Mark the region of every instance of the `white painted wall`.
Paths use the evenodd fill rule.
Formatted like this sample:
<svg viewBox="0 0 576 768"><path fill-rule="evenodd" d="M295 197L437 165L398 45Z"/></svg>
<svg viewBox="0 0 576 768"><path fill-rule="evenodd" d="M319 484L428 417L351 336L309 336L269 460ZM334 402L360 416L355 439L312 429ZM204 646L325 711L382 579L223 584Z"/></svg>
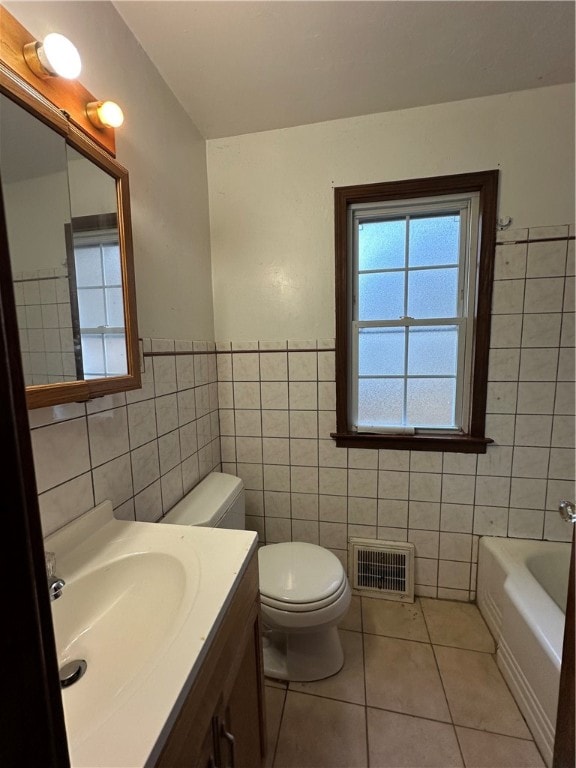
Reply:
<svg viewBox="0 0 576 768"><path fill-rule="evenodd" d="M70 206L67 174L63 171L61 172L10 183L3 185L4 197L12 272L31 271L67 267L67 257L64 225L70 222ZM29 225L33 215L34 226Z"/></svg>
<svg viewBox="0 0 576 768"><path fill-rule="evenodd" d="M97 98L109 98L118 102L125 112L125 124L117 133L117 159L129 170L134 240L139 329L142 336L176 338L213 339L213 322L205 142L110 2L9 2L4 5L31 33L40 38L52 30L68 36L77 45L83 60L82 82Z"/></svg>
<svg viewBox="0 0 576 768"><path fill-rule="evenodd" d="M514 227L549 225L574 221L574 98L572 86L557 86L222 139L208 141L208 166L216 338L220 340L293 339L333 338L334 334L333 186L339 186L500 168L500 216L512 216Z"/></svg>
<svg viewBox="0 0 576 768"><path fill-rule="evenodd" d="M102 214L113 213L117 211L116 188L115 179L78 152L68 147L68 181L70 192L70 209L72 218Z"/></svg>

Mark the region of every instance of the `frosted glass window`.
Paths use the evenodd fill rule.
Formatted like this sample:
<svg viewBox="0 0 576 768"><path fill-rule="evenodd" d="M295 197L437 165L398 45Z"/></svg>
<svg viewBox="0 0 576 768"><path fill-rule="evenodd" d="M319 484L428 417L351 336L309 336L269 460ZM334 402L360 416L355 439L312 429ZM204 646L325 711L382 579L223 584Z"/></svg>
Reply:
<svg viewBox="0 0 576 768"><path fill-rule="evenodd" d="M396 425L402 422L403 400L403 391L404 383L402 379L382 379L360 379L358 395L358 424L378 427Z"/></svg>
<svg viewBox="0 0 576 768"><path fill-rule="evenodd" d="M100 250L99 246L91 247L75 247L74 251L76 271L76 278L78 287L99 286L103 284L102 265Z"/></svg>
<svg viewBox="0 0 576 768"><path fill-rule="evenodd" d="M408 358L408 375L416 375L455 376L457 372L458 330L456 326L444 326L428 327L413 327L409 329Z"/></svg>
<svg viewBox="0 0 576 768"><path fill-rule="evenodd" d="M105 371L104 353L103 340L101 335L82 335L81 339L84 374L93 376L104 375Z"/></svg>
<svg viewBox="0 0 576 768"><path fill-rule="evenodd" d="M410 271L408 279L408 315L415 318L442 318L455 317L458 312L458 268L448 268L446 269L435 269Z"/></svg>
<svg viewBox="0 0 576 768"><path fill-rule="evenodd" d="M107 325L114 327L124 327L124 314L121 288L105 288L106 297L107 319Z"/></svg>
<svg viewBox="0 0 576 768"><path fill-rule="evenodd" d="M82 235L83 243L75 243L75 254L76 270L84 275L85 286L78 290L78 299L81 337L84 360L85 378L91 378L126 374L128 370L125 333L105 333L99 332L101 328L123 329L125 325L123 299L120 250L116 230L96 230Z"/></svg>
<svg viewBox="0 0 576 768"><path fill-rule="evenodd" d="M370 270L402 268L405 263L406 226L405 218L398 220L391 220L379 222L363 222L358 229L358 271Z"/></svg>
<svg viewBox="0 0 576 768"><path fill-rule="evenodd" d="M121 263L119 246L115 244L113 245L105 245L103 248L103 255L104 271L105 277L104 281L106 285L121 285Z"/></svg>
<svg viewBox="0 0 576 768"><path fill-rule="evenodd" d="M404 328L362 328L359 332L359 376L403 375L404 371L405 337L406 332Z"/></svg>
<svg viewBox="0 0 576 768"><path fill-rule="evenodd" d="M78 291L78 297L80 324L82 328L97 328L106 325L106 315L103 290L95 289L83 289Z"/></svg>
<svg viewBox="0 0 576 768"><path fill-rule="evenodd" d="M123 374L127 373L126 349L125 336L122 334L106 334L104 338L106 362L106 371L108 375Z"/></svg>
<svg viewBox="0 0 576 768"><path fill-rule="evenodd" d="M484 436L482 411L485 407L485 373L479 364L489 347L489 281L485 280L491 269L495 224L491 213L496 210L497 171L455 176L452 189L449 177L411 179L407 181L335 188L337 279L337 430L336 441L338 446L421 448L420 434L438 450L482 450L488 441ZM394 437L365 437L360 434L377 431ZM464 182L469 183L473 191L463 189Z"/></svg>
<svg viewBox="0 0 576 768"><path fill-rule="evenodd" d="M358 311L360 320L380 320L397 319L404 315L404 272L386 272L382 273L359 274L359 307Z"/></svg>
<svg viewBox="0 0 576 768"><path fill-rule="evenodd" d="M409 228L409 266L429 266L453 264L458 264L459 258L460 216L454 214L447 216L442 216L411 218Z"/></svg>
<svg viewBox="0 0 576 768"><path fill-rule="evenodd" d="M455 407L456 385L455 379L416 379L408 379L407 386L407 405L406 410L407 422L422 427L453 427L455 418Z"/></svg>

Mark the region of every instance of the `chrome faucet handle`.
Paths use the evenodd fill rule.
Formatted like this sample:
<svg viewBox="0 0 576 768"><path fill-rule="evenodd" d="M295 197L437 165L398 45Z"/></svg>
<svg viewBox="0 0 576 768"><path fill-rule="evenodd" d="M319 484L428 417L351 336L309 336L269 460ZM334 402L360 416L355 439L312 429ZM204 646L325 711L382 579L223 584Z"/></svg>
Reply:
<svg viewBox="0 0 576 768"><path fill-rule="evenodd" d="M564 500L559 503L558 510L560 515L564 521L571 523L576 523L576 508L574 502Z"/></svg>
<svg viewBox="0 0 576 768"><path fill-rule="evenodd" d="M63 588L65 585L65 581L62 579L56 579L49 584L49 596L51 601L58 599L62 594Z"/></svg>
<svg viewBox="0 0 576 768"><path fill-rule="evenodd" d="M45 551L45 557L49 596L51 601L58 599L62 594L63 587L65 586L65 581L57 576L55 572L56 568L56 555L52 552Z"/></svg>

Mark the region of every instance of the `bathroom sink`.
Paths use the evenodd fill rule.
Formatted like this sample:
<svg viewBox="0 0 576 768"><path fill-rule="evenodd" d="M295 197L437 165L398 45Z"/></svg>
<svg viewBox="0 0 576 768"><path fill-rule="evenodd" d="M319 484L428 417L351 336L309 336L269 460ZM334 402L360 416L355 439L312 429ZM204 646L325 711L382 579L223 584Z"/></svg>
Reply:
<svg viewBox="0 0 576 768"><path fill-rule="evenodd" d="M92 721L115 704L115 700L123 695L141 671L152 664L169 643L182 616L182 608L193 600L199 582L191 583L181 562L172 555L158 552L128 554L96 567L76 578L67 579L62 597L53 603L53 616L59 667L73 660L86 660L86 674L76 683L62 693L66 716L84 723L88 717Z"/></svg>
<svg viewBox="0 0 576 768"><path fill-rule="evenodd" d="M114 519L111 502L104 502L45 539L45 549L55 554L55 576L65 582L59 598L51 602L58 664L74 682L61 689L71 766L82 768L154 765L178 711L178 702L192 684L204 658L208 641L224 615L233 589L256 546L256 536L253 532L209 529ZM69 672L75 661L86 661L86 669L78 678Z"/></svg>

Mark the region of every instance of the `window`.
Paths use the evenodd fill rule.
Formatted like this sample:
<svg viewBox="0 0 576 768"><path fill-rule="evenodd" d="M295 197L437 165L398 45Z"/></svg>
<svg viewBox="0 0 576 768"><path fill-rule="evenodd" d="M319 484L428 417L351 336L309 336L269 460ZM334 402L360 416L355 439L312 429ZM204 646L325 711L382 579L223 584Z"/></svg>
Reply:
<svg viewBox="0 0 576 768"><path fill-rule="evenodd" d="M491 293L496 222L497 171L335 189L336 236L337 376L337 432L333 435L340 446L484 452L490 439L484 436Z"/></svg>
<svg viewBox="0 0 576 768"><path fill-rule="evenodd" d="M82 358L85 379L127 374L125 327L122 286L122 271L118 230L114 214L86 217L73 220L73 247Z"/></svg>

